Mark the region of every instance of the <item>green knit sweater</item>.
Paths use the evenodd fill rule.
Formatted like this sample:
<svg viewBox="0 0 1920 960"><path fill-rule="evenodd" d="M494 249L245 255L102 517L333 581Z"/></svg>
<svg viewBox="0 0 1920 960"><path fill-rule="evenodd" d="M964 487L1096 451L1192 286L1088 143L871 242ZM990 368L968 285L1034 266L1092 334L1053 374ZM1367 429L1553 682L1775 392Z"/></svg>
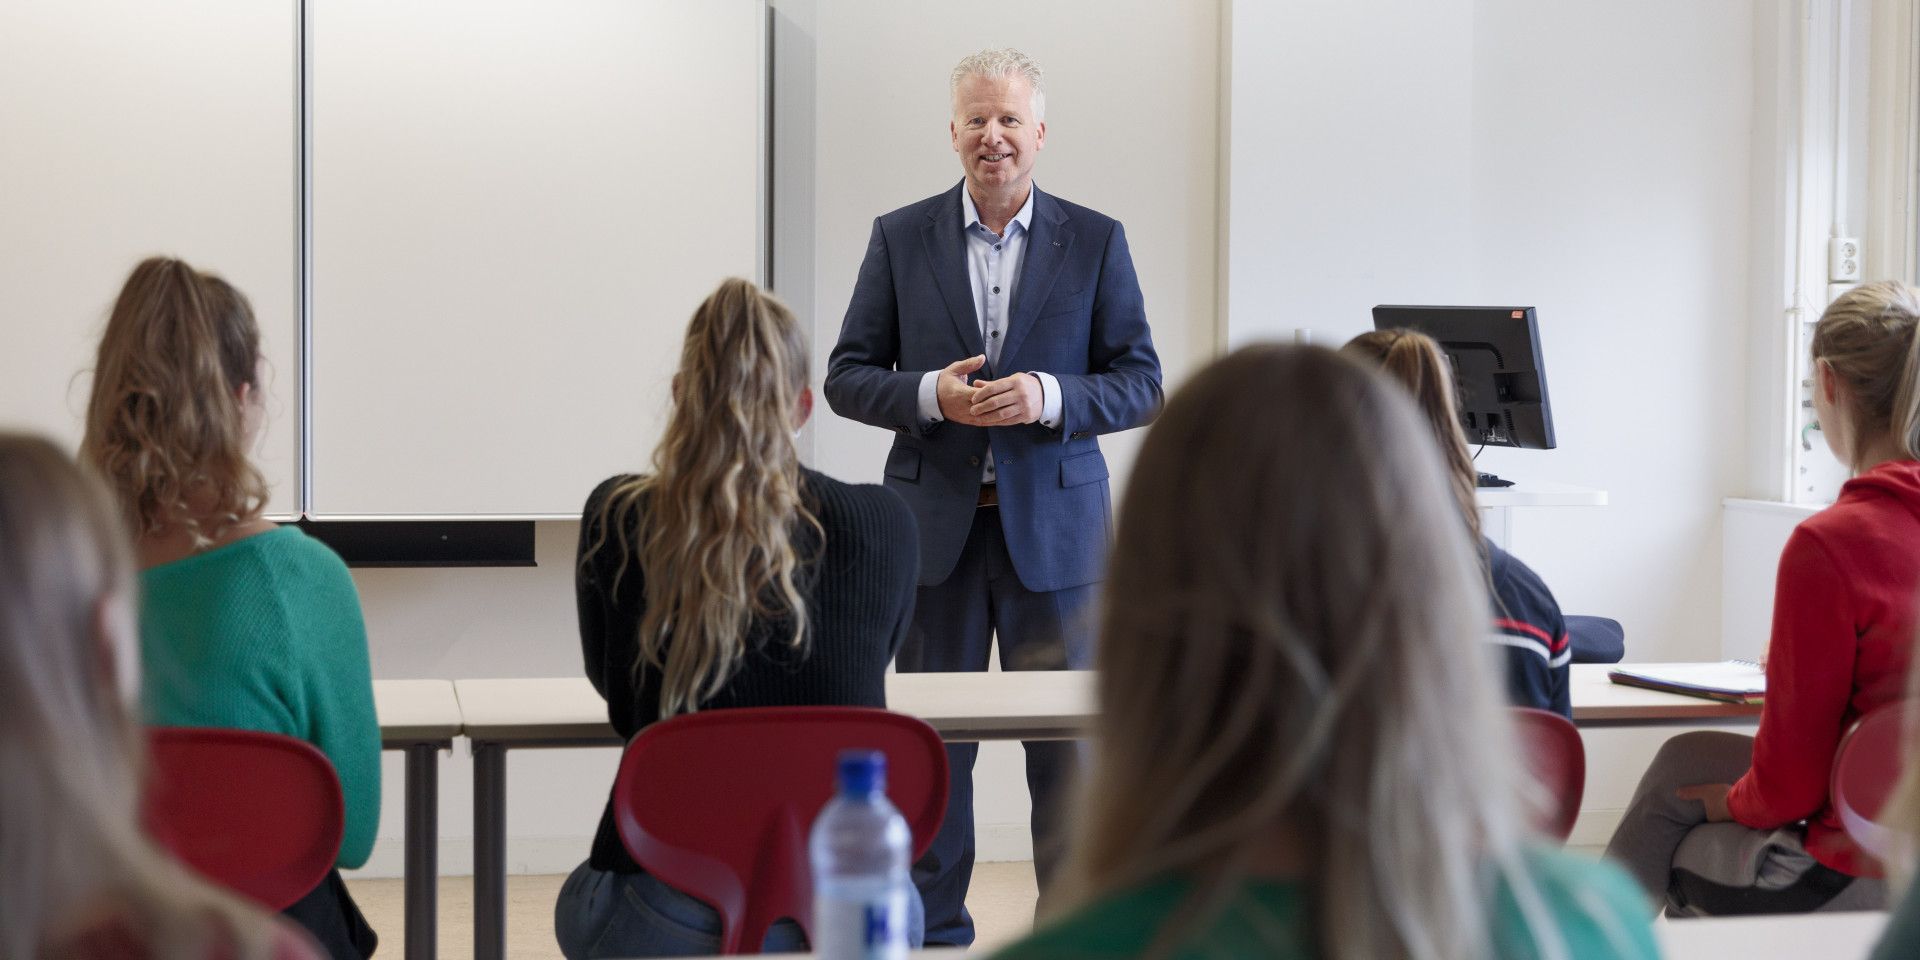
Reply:
<svg viewBox="0 0 1920 960"><path fill-rule="evenodd" d="M345 830L338 866L362 866L372 851L380 808L380 735L373 703L367 641L356 589L343 562L329 548L294 527L281 527L143 572L142 643L146 713L152 724L247 729L290 735L316 745L332 762L340 778L345 802Z"/></svg>
<svg viewBox="0 0 1920 960"><path fill-rule="evenodd" d="M1562 939L1571 960L1656 960L1659 956L1644 895L1615 865L1544 849L1529 856L1530 867L1556 935ZM1183 903L1191 884L1171 877L1111 895L1049 924L995 955L993 960L1117 960L1139 956ZM1299 883L1272 880L1248 881L1216 918L1171 953L1176 960L1259 957L1268 960L1310 960L1316 953L1306 894ZM1496 895L1490 917L1492 960L1537 960L1542 955L1512 893L1503 887Z"/></svg>

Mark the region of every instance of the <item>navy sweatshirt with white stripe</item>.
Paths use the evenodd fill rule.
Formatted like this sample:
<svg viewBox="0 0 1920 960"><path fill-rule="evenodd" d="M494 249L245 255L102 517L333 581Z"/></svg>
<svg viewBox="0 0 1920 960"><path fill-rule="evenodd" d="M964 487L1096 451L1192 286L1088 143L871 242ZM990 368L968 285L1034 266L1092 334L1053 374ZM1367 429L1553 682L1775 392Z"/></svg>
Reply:
<svg viewBox="0 0 1920 960"><path fill-rule="evenodd" d="M1492 593L1494 623L1490 639L1502 648L1509 700L1515 705L1549 710L1571 718L1569 686L1570 642L1563 615L1552 593L1533 570L1489 540L1486 544Z"/></svg>

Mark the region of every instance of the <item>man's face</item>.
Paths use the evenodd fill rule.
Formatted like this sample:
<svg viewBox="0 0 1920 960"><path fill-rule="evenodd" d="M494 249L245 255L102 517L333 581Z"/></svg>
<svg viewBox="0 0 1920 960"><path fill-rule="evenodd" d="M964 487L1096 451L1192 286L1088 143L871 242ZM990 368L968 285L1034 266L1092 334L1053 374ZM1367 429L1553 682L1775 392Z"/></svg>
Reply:
<svg viewBox="0 0 1920 960"><path fill-rule="evenodd" d="M1033 116L1032 88L1024 77L987 77L975 75L963 79L954 95L954 116L950 125L953 147L960 157L970 189L979 196L1021 190L1030 182L1032 168L1045 141L1045 124Z"/></svg>

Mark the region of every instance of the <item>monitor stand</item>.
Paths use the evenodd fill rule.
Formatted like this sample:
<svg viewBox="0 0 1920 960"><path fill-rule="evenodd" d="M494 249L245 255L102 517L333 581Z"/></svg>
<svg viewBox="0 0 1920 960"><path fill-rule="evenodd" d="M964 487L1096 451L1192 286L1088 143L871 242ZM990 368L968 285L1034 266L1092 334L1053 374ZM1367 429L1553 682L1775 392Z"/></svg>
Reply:
<svg viewBox="0 0 1920 960"><path fill-rule="evenodd" d="M1514 481L1504 479L1494 474L1479 472L1476 478L1476 488L1499 488L1510 487L1514 485Z"/></svg>

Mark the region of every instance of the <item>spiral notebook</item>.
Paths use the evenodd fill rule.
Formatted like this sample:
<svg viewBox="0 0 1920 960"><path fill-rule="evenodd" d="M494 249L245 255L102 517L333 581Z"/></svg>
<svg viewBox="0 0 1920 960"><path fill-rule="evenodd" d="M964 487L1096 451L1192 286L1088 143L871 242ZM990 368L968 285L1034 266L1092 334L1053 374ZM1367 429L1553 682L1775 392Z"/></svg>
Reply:
<svg viewBox="0 0 1920 960"><path fill-rule="evenodd" d="M1622 665L1609 672L1609 679L1614 683L1740 704L1755 704L1763 701L1766 687L1765 675L1759 663L1747 660L1731 660L1719 662L1695 663L1661 663Z"/></svg>

